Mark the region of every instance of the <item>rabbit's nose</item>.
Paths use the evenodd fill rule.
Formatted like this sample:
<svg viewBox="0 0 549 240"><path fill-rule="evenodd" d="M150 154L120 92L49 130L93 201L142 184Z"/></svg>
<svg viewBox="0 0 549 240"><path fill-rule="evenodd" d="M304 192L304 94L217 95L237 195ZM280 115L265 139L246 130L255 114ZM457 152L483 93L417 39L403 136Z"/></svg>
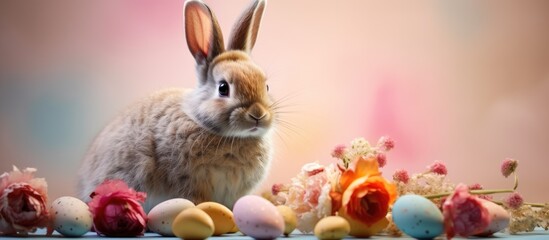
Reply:
<svg viewBox="0 0 549 240"><path fill-rule="evenodd" d="M251 113L249 113L249 116L254 120L258 122L259 121L264 118L267 114L265 113L262 115L258 117Z"/></svg>
<svg viewBox="0 0 549 240"><path fill-rule="evenodd" d="M263 107L259 104L253 104L248 110L248 114L249 120L254 121L257 123L258 123L263 119L264 119L268 116L268 112L266 111L264 107Z"/></svg>

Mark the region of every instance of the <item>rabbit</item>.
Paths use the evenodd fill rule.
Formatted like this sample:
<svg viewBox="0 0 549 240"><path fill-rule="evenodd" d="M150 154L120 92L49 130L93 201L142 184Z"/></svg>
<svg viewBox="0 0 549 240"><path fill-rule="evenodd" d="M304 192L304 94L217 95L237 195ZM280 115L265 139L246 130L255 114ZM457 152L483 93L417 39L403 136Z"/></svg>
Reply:
<svg viewBox="0 0 549 240"><path fill-rule="evenodd" d="M231 208L237 199L249 193L264 179L270 165L273 153L271 137L275 120L274 102L269 95L265 72L253 62L249 54L255 43L261 19L266 3L262 0L256 0L245 10L234 27L226 51L220 28L214 15L205 3L193 0L185 3L184 7L186 40L190 51L195 60L198 83L195 89L167 89L153 94L132 106L114 119L99 133L86 154L79 172L78 187L79 197L88 202L95 187L107 179L121 179L137 191L146 192L147 198L144 207L147 212L158 203L171 198L187 198L196 204L207 201L214 201Z"/></svg>

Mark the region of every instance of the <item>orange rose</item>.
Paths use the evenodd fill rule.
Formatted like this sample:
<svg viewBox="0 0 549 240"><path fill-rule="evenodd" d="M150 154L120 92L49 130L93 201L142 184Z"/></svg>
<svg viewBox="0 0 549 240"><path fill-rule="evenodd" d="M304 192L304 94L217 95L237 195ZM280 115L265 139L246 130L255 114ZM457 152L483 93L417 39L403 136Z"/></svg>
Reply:
<svg viewBox="0 0 549 240"><path fill-rule="evenodd" d="M397 197L396 186L381 176L377 160L373 158L366 159L361 156L356 162L355 169L348 169L343 172L340 178L338 190L332 192L333 206L341 207L333 212L338 212L340 216L345 217L351 224L351 235L355 236L364 237L370 236L382 230L388 223L386 216L389 210L389 206L392 205Z"/></svg>

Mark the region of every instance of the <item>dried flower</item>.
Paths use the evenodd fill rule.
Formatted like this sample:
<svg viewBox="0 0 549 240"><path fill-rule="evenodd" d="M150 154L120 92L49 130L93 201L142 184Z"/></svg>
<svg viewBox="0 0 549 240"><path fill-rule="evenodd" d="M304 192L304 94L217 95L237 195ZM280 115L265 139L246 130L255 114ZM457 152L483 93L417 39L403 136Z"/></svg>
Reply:
<svg viewBox="0 0 549 240"><path fill-rule="evenodd" d="M452 238L456 235L466 237L482 233L489 225L490 221L489 214L486 208L484 208L480 198L469 194L467 186L463 184L459 184L456 188L453 194L446 199L443 205L444 226L448 240Z"/></svg>
<svg viewBox="0 0 549 240"><path fill-rule="evenodd" d="M385 166L387 161L386 159L386 155L383 153L377 153L376 158L378 162L379 167L381 168Z"/></svg>
<svg viewBox="0 0 549 240"><path fill-rule="evenodd" d="M518 165L518 161L510 158L508 158L504 160L501 166L501 172L504 177L507 177L514 173Z"/></svg>
<svg viewBox="0 0 549 240"><path fill-rule="evenodd" d="M334 157L340 159L342 159L344 157L346 150L346 146L342 144L338 145L333 149L333 150L331 154L333 158Z"/></svg>
<svg viewBox="0 0 549 240"><path fill-rule="evenodd" d="M530 232L534 230L538 225L540 219L536 216L536 212L531 206L527 205L523 205L516 209L510 209L511 219L508 230L511 234L515 234L521 232ZM544 220L547 221L547 219Z"/></svg>
<svg viewBox="0 0 549 240"><path fill-rule="evenodd" d="M472 184L468 186L469 190L480 190L484 189L482 185L478 183L474 183L476 184ZM482 199L488 200L492 200L493 199L491 195L478 195L476 196Z"/></svg>
<svg viewBox="0 0 549 240"><path fill-rule="evenodd" d="M483 188L483 186L481 184L477 183L473 184L472 184L468 186L469 190L482 190Z"/></svg>
<svg viewBox="0 0 549 240"><path fill-rule="evenodd" d="M0 235L25 235L30 232L34 232L38 228L45 228L48 224L49 216L48 209L46 205L47 201L47 182L42 178L34 178L34 174L37 170L33 168L27 168L21 171L15 166L11 172L0 175Z"/></svg>
<svg viewBox="0 0 549 240"><path fill-rule="evenodd" d="M444 163L439 161L435 161L435 162L427 167L431 173L432 172L441 175L447 175L447 169Z"/></svg>
<svg viewBox="0 0 549 240"><path fill-rule="evenodd" d="M507 207L513 209L517 209L522 205L524 201L522 196L519 193L515 192L510 194L504 199L503 204Z"/></svg>
<svg viewBox="0 0 549 240"><path fill-rule="evenodd" d="M385 137L381 137L378 141L378 145L377 143L378 148L382 150L383 151L389 151L394 148L395 144L394 140L387 136L383 136Z"/></svg>
<svg viewBox="0 0 549 240"><path fill-rule="evenodd" d="M409 175L407 171L402 169L397 169L393 175L393 179L394 181L401 182L405 184L409 182Z"/></svg>
<svg viewBox="0 0 549 240"><path fill-rule="evenodd" d="M129 187L126 183L120 180L107 180L99 185L91 195L92 200L89 203L90 210L93 216L93 222L95 231L101 236L120 237L124 237L143 236L146 229L146 215L141 205L145 200L146 194L142 192L137 192Z"/></svg>
<svg viewBox="0 0 549 240"><path fill-rule="evenodd" d="M446 175L441 175L431 172L427 173L423 173L417 174L412 175L408 182L409 183L397 182L398 192L399 195L411 194L424 195L428 195L442 193L452 192L456 186L450 182L446 179ZM438 200L434 200L436 204Z"/></svg>

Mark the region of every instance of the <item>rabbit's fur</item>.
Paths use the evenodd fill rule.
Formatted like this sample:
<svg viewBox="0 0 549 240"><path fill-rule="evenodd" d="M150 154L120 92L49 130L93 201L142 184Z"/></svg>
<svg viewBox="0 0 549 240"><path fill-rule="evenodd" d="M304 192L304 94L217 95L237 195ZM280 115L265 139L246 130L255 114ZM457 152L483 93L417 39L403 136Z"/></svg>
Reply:
<svg viewBox="0 0 549 240"><path fill-rule="evenodd" d="M262 70L253 63L248 55L255 42L265 2L256 0L244 13L236 25L230 38L229 50L225 51L222 36L215 17L204 3L197 1L185 2L186 37L189 48L197 63L198 86L194 90L170 89L158 92L132 106L104 128L91 146L80 169L79 189L80 197L87 201L94 188L107 179L122 179L131 187L148 195L145 207L147 211L157 203L172 198L186 198L196 203L207 201L219 202L230 208L238 198L250 192L263 179L270 164L272 153L270 135L275 116L272 107L273 103L267 92L266 77ZM222 84L229 85L227 97L222 90Z"/></svg>

